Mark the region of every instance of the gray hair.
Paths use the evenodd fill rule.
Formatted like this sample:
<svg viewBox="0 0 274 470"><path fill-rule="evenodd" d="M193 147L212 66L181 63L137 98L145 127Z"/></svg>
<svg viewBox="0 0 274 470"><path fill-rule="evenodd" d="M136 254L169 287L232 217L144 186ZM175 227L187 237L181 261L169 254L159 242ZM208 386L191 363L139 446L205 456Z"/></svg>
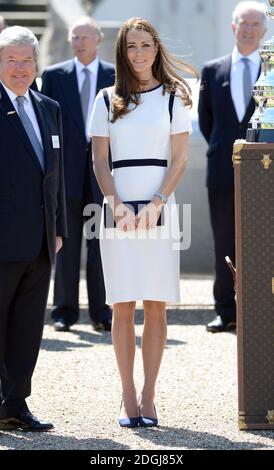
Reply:
<svg viewBox="0 0 274 470"><path fill-rule="evenodd" d="M264 25L266 25L267 19L266 13L267 9L266 4L264 3L260 3L256 1L240 1L236 6L232 14L232 22L237 25L242 14L247 12L250 11L255 11L261 14Z"/></svg>
<svg viewBox="0 0 274 470"><path fill-rule="evenodd" d="M91 17L87 16L84 16L77 19L70 25L68 34L68 38L69 42L71 42L72 36L72 31L78 26L89 26L93 29L94 29L101 41L103 39L104 35L99 24Z"/></svg>
<svg viewBox="0 0 274 470"><path fill-rule="evenodd" d="M30 29L24 27L18 26L12 26L4 29L0 34L0 55L4 47L12 45L17 46L32 46L34 50L34 54L35 62L37 63L39 52L39 44L37 39Z"/></svg>

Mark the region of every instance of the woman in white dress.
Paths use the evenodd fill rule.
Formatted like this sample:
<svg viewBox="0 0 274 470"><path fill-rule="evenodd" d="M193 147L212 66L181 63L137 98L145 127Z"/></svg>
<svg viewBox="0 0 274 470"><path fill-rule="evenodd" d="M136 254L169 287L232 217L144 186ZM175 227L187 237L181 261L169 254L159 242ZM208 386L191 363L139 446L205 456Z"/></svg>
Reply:
<svg viewBox="0 0 274 470"><path fill-rule="evenodd" d="M179 245L180 239L177 209L175 203L174 191L180 180L185 169L188 151L188 138L191 127L188 107L191 106L191 92L188 85L176 72L176 68L197 74L191 67L173 58L164 47L154 27L148 22L140 18L132 18L123 24L118 34L116 46L116 81L114 87L101 91L95 101L90 129L93 145L94 170L101 189L105 197L100 230L100 244L107 298L107 302L114 304L112 337L122 384L122 403L118 422L122 427L156 426L158 421L154 404L155 386L166 341L166 302L176 303L180 301L179 290ZM135 306L137 300L142 300L144 309L144 326L142 338L142 350L144 373L143 387L137 397L133 376L135 349L135 337L134 322ZM109 145L111 149L113 170L109 170Z"/></svg>

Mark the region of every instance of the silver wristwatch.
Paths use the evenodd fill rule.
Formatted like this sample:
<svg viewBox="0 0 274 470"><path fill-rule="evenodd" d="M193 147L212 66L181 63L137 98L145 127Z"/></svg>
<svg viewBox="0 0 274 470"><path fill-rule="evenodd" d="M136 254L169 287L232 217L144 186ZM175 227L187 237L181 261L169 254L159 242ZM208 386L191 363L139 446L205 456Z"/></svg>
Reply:
<svg viewBox="0 0 274 470"><path fill-rule="evenodd" d="M168 200L168 197L162 193L158 192L157 191L154 195L154 197L158 197L164 204L166 204Z"/></svg>

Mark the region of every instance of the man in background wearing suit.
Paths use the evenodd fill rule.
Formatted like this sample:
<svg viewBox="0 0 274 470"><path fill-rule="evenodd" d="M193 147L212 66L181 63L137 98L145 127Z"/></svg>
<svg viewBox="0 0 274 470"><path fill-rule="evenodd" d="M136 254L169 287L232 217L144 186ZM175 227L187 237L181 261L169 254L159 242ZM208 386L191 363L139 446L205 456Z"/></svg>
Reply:
<svg viewBox="0 0 274 470"><path fill-rule="evenodd" d="M0 35L0 283L0 429L21 429L31 431L46 431L52 428L52 424L39 421L29 410L25 400L31 394L31 379L39 351L43 328L50 279L51 265L55 259L55 253L62 247L62 238L66 236L65 198L64 189L62 151L62 130L59 104L29 88L35 77L38 47L38 41L29 29L17 26L6 28Z"/></svg>
<svg viewBox="0 0 274 470"><path fill-rule="evenodd" d="M214 293L216 317L212 322L207 325L207 331L218 332L236 329L236 314L235 295L232 276L225 262L225 256L229 256L234 264L235 258L234 201L234 180L232 160L233 144L236 139L245 139L248 123L255 109L255 103L251 93L260 71L260 57L258 51L261 40L266 31L266 17L264 4L253 1L245 1L238 4L233 13L232 27L236 43L232 54L207 63L202 71L200 92L198 109L200 129L209 145L207 153L207 183L211 223L213 231L215 251L215 264L216 276L214 286Z"/></svg>
<svg viewBox="0 0 274 470"><path fill-rule="evenodd" d="M110 64L99 60L97 53L102 37L102 33L96 22L91 17L84 17L77 20L71 27L69 33L69 40L75 55L74 59L48 67L42 75L42 93L58 101L62 111L64 135L64 160L68 230L69 238L64 241L63 249L57 258L54 292L54 306L52 314L56 331L67 331L79 319L79 280L81 247L84 219L83 210L86 205L92 203L102 205L103 197L99 188L93 172L92 163L90 138L88 134L88 126L95 96L100 89L113 85L114 81L114 67ZM87 241L87 263L86 270L89 305L89 312L92 325L97 330L111 330L111 311L109 306L105 304L105 288L102 270L99 240L95 238Z"/></svg>

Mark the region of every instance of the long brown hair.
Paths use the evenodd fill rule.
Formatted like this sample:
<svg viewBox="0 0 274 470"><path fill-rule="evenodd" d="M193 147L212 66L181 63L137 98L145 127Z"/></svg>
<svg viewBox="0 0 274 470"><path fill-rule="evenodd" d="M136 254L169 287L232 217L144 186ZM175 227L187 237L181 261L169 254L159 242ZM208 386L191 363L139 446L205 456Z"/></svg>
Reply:
<svg viewBox="0 0 274 470"><path fill-rule="evenodd" d="M177 70L186 72L199 77L197 70L191 66L171 55L162 43L158 34L153 25L146 20L138 17L132 17L123 24L118 33L116 43L116 78L114 88L114 94L112 100L112 107L113 117L111 122L115 122L118 119L129 113L128 104L133 103L137 107L140 103L140 86L144 83L139 80L130 63L127 56L127 33L134 30L139 30L147 32L152 36L154 43L157 47L157 53L152 68L152 73L155 79L163 85L163 95L166 91L172 93L178 91L182 100L186 106L192 106L191 90L187 82L178 74Z"/></svg>

